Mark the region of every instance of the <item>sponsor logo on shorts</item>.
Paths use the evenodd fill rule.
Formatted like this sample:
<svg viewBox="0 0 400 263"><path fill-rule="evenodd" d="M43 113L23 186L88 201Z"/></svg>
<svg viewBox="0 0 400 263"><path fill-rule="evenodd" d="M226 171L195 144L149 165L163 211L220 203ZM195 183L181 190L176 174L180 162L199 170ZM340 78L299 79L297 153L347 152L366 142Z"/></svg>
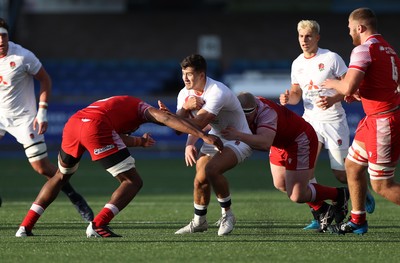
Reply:
<svg viewBox="0 0 400 263"><path fill-rule="evenodd" d="M107 151L111 150L112 149L116 147L113 145L108 145L104 147L103 148L95 149L94 150L94 154L97 155L98 155Z"/></svg>

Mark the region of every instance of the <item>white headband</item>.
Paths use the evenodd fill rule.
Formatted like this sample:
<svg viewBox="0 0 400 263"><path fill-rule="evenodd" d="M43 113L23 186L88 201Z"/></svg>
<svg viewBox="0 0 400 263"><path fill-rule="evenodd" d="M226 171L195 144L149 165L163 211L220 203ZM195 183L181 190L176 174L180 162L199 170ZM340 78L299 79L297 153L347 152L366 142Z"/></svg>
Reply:
<svg viewBox="0 0 400 263"><path fill-rule="evenodd" d="M8 33L7 29L6 29L2 27L0 27L0 34L8 34Z"/></svg>

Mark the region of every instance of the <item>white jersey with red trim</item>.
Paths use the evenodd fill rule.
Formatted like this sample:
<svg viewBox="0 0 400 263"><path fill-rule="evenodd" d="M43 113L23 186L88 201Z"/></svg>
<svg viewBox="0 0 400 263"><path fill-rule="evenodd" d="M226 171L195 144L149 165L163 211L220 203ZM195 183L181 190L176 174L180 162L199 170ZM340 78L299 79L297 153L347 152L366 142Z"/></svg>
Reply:
<svg viewBox="0 0 400 263"><path fill-rule="evenodd" d="M304 113L303 117L307 120L315 120L321 122L334 122L344 120L346 116L343 108L341 102L338 102L328 109L324 110L315 105L319 96L332 96L337 94L336 90L330 89L325 89L320 86L323 81L330 79L339 78L345 74L347 70L347 66L341 57L337 54L327 49L323 49L319 48L315 56L310 58L305 58L303 54L300 55L293 61L291 71L291 82L295 85L299 85L302 90L302 95L304 107Z"/></svg>
<svg viewBox="0 0 400 263"><path fill-rule="evenodd" d="M42 65L38 58L30 51L10 41L9 42L9 47L8 54L4 57L0 58L0 116L10 118L8 117L13 117L29 115L36 115L37 110L36 107L36 99L34 89L34 84L33 75L37 74Z"/></svg>
<svg viewBox="0 0 400 263"><path fill-rule="evenodd" d="M247 121L240 103L233 91L222 83L207 77L203 93L199 94L193 90L189 90L184 87L179 93L177 99L177 110L181 109L188 96L197 96L202 98L205 103L202 108L208 112L217 115L215 119L210 125L212 128L210 133L219 136L222 130L229 126L233 127L242 132L252 134L248 126Z"/></svg>

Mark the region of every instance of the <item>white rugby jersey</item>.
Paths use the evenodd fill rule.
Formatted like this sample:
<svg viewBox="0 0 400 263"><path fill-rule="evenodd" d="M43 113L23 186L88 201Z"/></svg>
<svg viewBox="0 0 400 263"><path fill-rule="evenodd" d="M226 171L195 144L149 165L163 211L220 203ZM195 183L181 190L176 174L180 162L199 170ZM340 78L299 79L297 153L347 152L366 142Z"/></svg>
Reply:
<svg viewBox="0 0 400 263"><path fill-rule="evenodd" d="M251 134L247 121L240 103L233 91L222 83L207 77L205 87L203 93L200 94L193 90L189 90L184 87L179 93L177 99L177 110L181 109L187 97L192 96L197 96L202 98L206 103L201 107L208 112L217 115L215 119L210 125L212 128L210 133L219 136L221 131L227 127L231 126L245 133Z"/></svg>
<svg viewBox="0 0 400 263"><path fill-rule="evenodd" d="M7 117L16 117L24 115L36 115L37 110L36 107L36 99L35 95L33 75L37 74L42 65L36 56L30 51L13 42L9 41L9 48L7 56L0 58L0 116Z"/></svg>
<svg viewBox="0 0 400 263"><path fill-rule="evenodd" d="M339 78L347 72L347 67L341 57L337 54L327 49L323 49L319 48L316 55L310 58L305 58L303 54L301 54L293 61L291 71L291 84L298 84L302 90L302 96L304 107L304 111L303 118L307 120L313 120L323 122L332 122L342 120L345 118L345 112L340 101L338 102L328 109L324 110L316 106L316 101L320 96L332 96L338 93L333 89L325 89L320 86L324 80L329 79Z"/></svg>

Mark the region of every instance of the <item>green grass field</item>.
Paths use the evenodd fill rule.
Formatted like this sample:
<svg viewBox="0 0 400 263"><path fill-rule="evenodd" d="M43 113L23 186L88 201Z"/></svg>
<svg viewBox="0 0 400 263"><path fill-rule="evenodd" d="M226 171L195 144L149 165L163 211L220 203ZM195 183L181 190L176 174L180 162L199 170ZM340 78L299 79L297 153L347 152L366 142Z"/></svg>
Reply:
<svg viewBox="0 0 400 263"><path fill-rule="evenodd" d="M398 207L374 194L377 204L375 213L368 216L370 227L368 233L363 236L353 235L339 236L326 233L315 233L301 229L311 220L311 214L305 204L296 204L290 201L287 196L274 189L266 160L251 159L237 167L226 175L230 182L233 204L232 208L237 218L237 223L233 233L224 237L217 237L217 227L212 225L220 217L220 209L214 197L209 207L208 220L212 227L207 232L181 236L174 235L175 231L189 222L193 215L192 182L195 169L185 167L183 159L137 160L137 167L144 181L144 187L137 197L112 221L111 226L123 238L109 239L88 239L85 235L86 226L65 196L61 193L57 200L48 208L36 225L34 232L35 236L27 238L15 238L15 232L45 180L33 172L25 159L2 159L0 163L2 170L0 178L0 194L4 202L0 210L0 262L215 262L315 262L319 261L338 262L398 262L400 255L400 228ZM101 169L100 165L83 159L78 172L72 177L72 183L86 198L96 213L102 208L117 185L117 181ZM317 177L320 183L338 186L327 166L327 162L323 161L317 167Z"/></svg>

